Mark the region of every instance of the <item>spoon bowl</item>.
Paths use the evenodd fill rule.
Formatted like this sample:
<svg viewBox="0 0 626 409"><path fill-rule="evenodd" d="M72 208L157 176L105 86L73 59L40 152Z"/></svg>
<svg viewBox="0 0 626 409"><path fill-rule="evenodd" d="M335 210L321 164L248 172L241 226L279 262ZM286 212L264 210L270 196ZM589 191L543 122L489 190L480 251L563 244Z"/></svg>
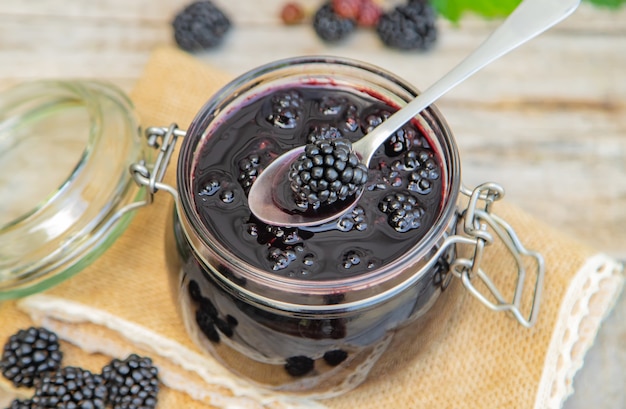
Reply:
<svg viewBox="0 0 626 409"><path fill-rule="evenodd" d="M379 146L397 130L448 91L487 65L548 29L568 16L578 7L580 0L523 0L513 12L481 45L449 72L361 139L353 143L352 149L367 166ZM316 211L299 212L289 205L285 201L285 184L288 190L288 176L290 165L304 149L304 145L289 151L276 158L258 177L251 187L248 197L249 208L256 217L267 224L294 227L315 226L337 218L354 207L360 198L360 194L356 194L337 205L327 208L323 205Z"/></svg>

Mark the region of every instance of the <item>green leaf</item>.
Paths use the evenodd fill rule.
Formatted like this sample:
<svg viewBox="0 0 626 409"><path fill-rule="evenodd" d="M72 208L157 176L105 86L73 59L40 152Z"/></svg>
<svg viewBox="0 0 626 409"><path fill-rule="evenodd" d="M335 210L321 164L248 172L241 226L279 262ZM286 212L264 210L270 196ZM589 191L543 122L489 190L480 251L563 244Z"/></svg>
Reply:
<svg viewBox="0 0 626 409"><path fill-rule="evenodd" d="M433 6L441 16L455 23L459 22L465 13L470 12L486 18L495 18L504 17L510 14L522 0L429 0ZM585 0L594 5L615 9L626 4L626 0Z"/></svg>

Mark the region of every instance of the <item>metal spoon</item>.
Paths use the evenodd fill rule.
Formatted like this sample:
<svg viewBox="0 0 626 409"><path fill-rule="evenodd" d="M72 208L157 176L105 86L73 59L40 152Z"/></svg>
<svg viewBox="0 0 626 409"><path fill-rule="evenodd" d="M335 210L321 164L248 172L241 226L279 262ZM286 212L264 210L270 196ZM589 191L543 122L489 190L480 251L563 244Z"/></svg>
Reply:
<svg viewBox="0 0 626 409"><path fill-rule="evenodd" d="M459 64L418 96L358 141L353 143L353 151L361 158L361 162L368 165L373 155L380 145L398 129L448 91L487 65L553 26L568 16L578 7L580 0L524 0L496 30L476 49ZM339 207L333 205L332 211L312 213L295 212L279 204L285 201L276 195L281 191L275 187L281 183L288 183L288 173L290 165L304 149L304 145L289 151L276 158L259 176L250 189L248 200L250 211L263 222L273 225L298 227L318 225L335 219L352 208L359 199L360 195L344 201Z"/></svg>

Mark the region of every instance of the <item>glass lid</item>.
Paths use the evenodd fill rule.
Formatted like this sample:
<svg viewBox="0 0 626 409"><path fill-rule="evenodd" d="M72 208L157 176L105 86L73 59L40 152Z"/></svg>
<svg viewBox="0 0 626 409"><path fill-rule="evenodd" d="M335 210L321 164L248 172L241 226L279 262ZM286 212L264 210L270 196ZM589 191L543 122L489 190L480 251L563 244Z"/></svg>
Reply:
<svg viewBox="0 0 626 409"><path fill-rule="evenodd" d="M131 164L144 158L139 124L130 101L120 90L108 84L90 81L38 81L19 85L0 93L0 300L21 297L47 288L78 272L104 251L125 228L133 212L125 211L130 204L140 200L143 193L134 182L128 169Z"/></svg>

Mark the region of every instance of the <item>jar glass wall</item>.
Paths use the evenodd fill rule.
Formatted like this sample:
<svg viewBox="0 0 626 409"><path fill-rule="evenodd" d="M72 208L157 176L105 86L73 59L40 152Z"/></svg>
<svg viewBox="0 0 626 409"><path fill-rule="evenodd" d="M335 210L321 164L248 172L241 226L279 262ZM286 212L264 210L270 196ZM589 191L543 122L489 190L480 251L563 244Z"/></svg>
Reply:
<svg viewBox="0 0 626 409"><path fill-rule="evenodd" d="M228 143L237 143L253 150L273 145L269 158L307 141L297 137L281 122L278 131L261 129L272 116L265 113L261 100L281 90L309 92L328 92L328 96L346 98L350 101L376 100L396 109L403 106L418 93L412 86L376 67L345 59L311 57L279 61L259 68L235 80L213 96L192 122L181 148L177 172L179 203L167 232L168 263L173 286L187 330L196 342L236 373L264 386L279 390L331 395L351 389L382 368L388 370L405 360L399 355L422 351L447 328L442 324L460 301L459 294L451 290L448 263L454 256L454 246L444 248L444 239L455 232L457 199L460 187L459 160L454 140L444 120L435 108L430 107L411 121L418 130L414 147L397 154L397 160L428 151L437 157L437 199L419 237L394 235L409 238L400 251L387 258L384 240L368 256L367 268L356 274L334 275L324 268L314 276L276 273L277 269L250 261L250 254L267 251L273 244L256 246L258 224L245 209L245 180L220 168L219 173L226 173L225 179L213 186L212 167L203 162L206 156L215 156L236 170L241 170L241 158ZM251 134L244 132L245 125L231 119L244 111L251 111L252 123L259 119L264 125ZM283 229L279 226L277 235L294 235L306 245L323 230L307 231ZM243 213L238 217L219 212L219 208L243 197ZM333 237L338 247L356 238L347 234ZM204 205L198 201L202 195L218 197L222 201ZM229 237L237 232L254 236L235 243ZM210 222L212 215L217 219L228 219L226 229ZM314 255L314 260L334 257L330 250ZM300 114L305 120L312 111L306 107ZM365 249L368 239L356 235ZM364 211L375 214L378 210L365 206ZM200 180L209 181L209 186L199 187ZM381 222L377 215L368 226ZM406 187L402 194L413 195Z"/></svg>

